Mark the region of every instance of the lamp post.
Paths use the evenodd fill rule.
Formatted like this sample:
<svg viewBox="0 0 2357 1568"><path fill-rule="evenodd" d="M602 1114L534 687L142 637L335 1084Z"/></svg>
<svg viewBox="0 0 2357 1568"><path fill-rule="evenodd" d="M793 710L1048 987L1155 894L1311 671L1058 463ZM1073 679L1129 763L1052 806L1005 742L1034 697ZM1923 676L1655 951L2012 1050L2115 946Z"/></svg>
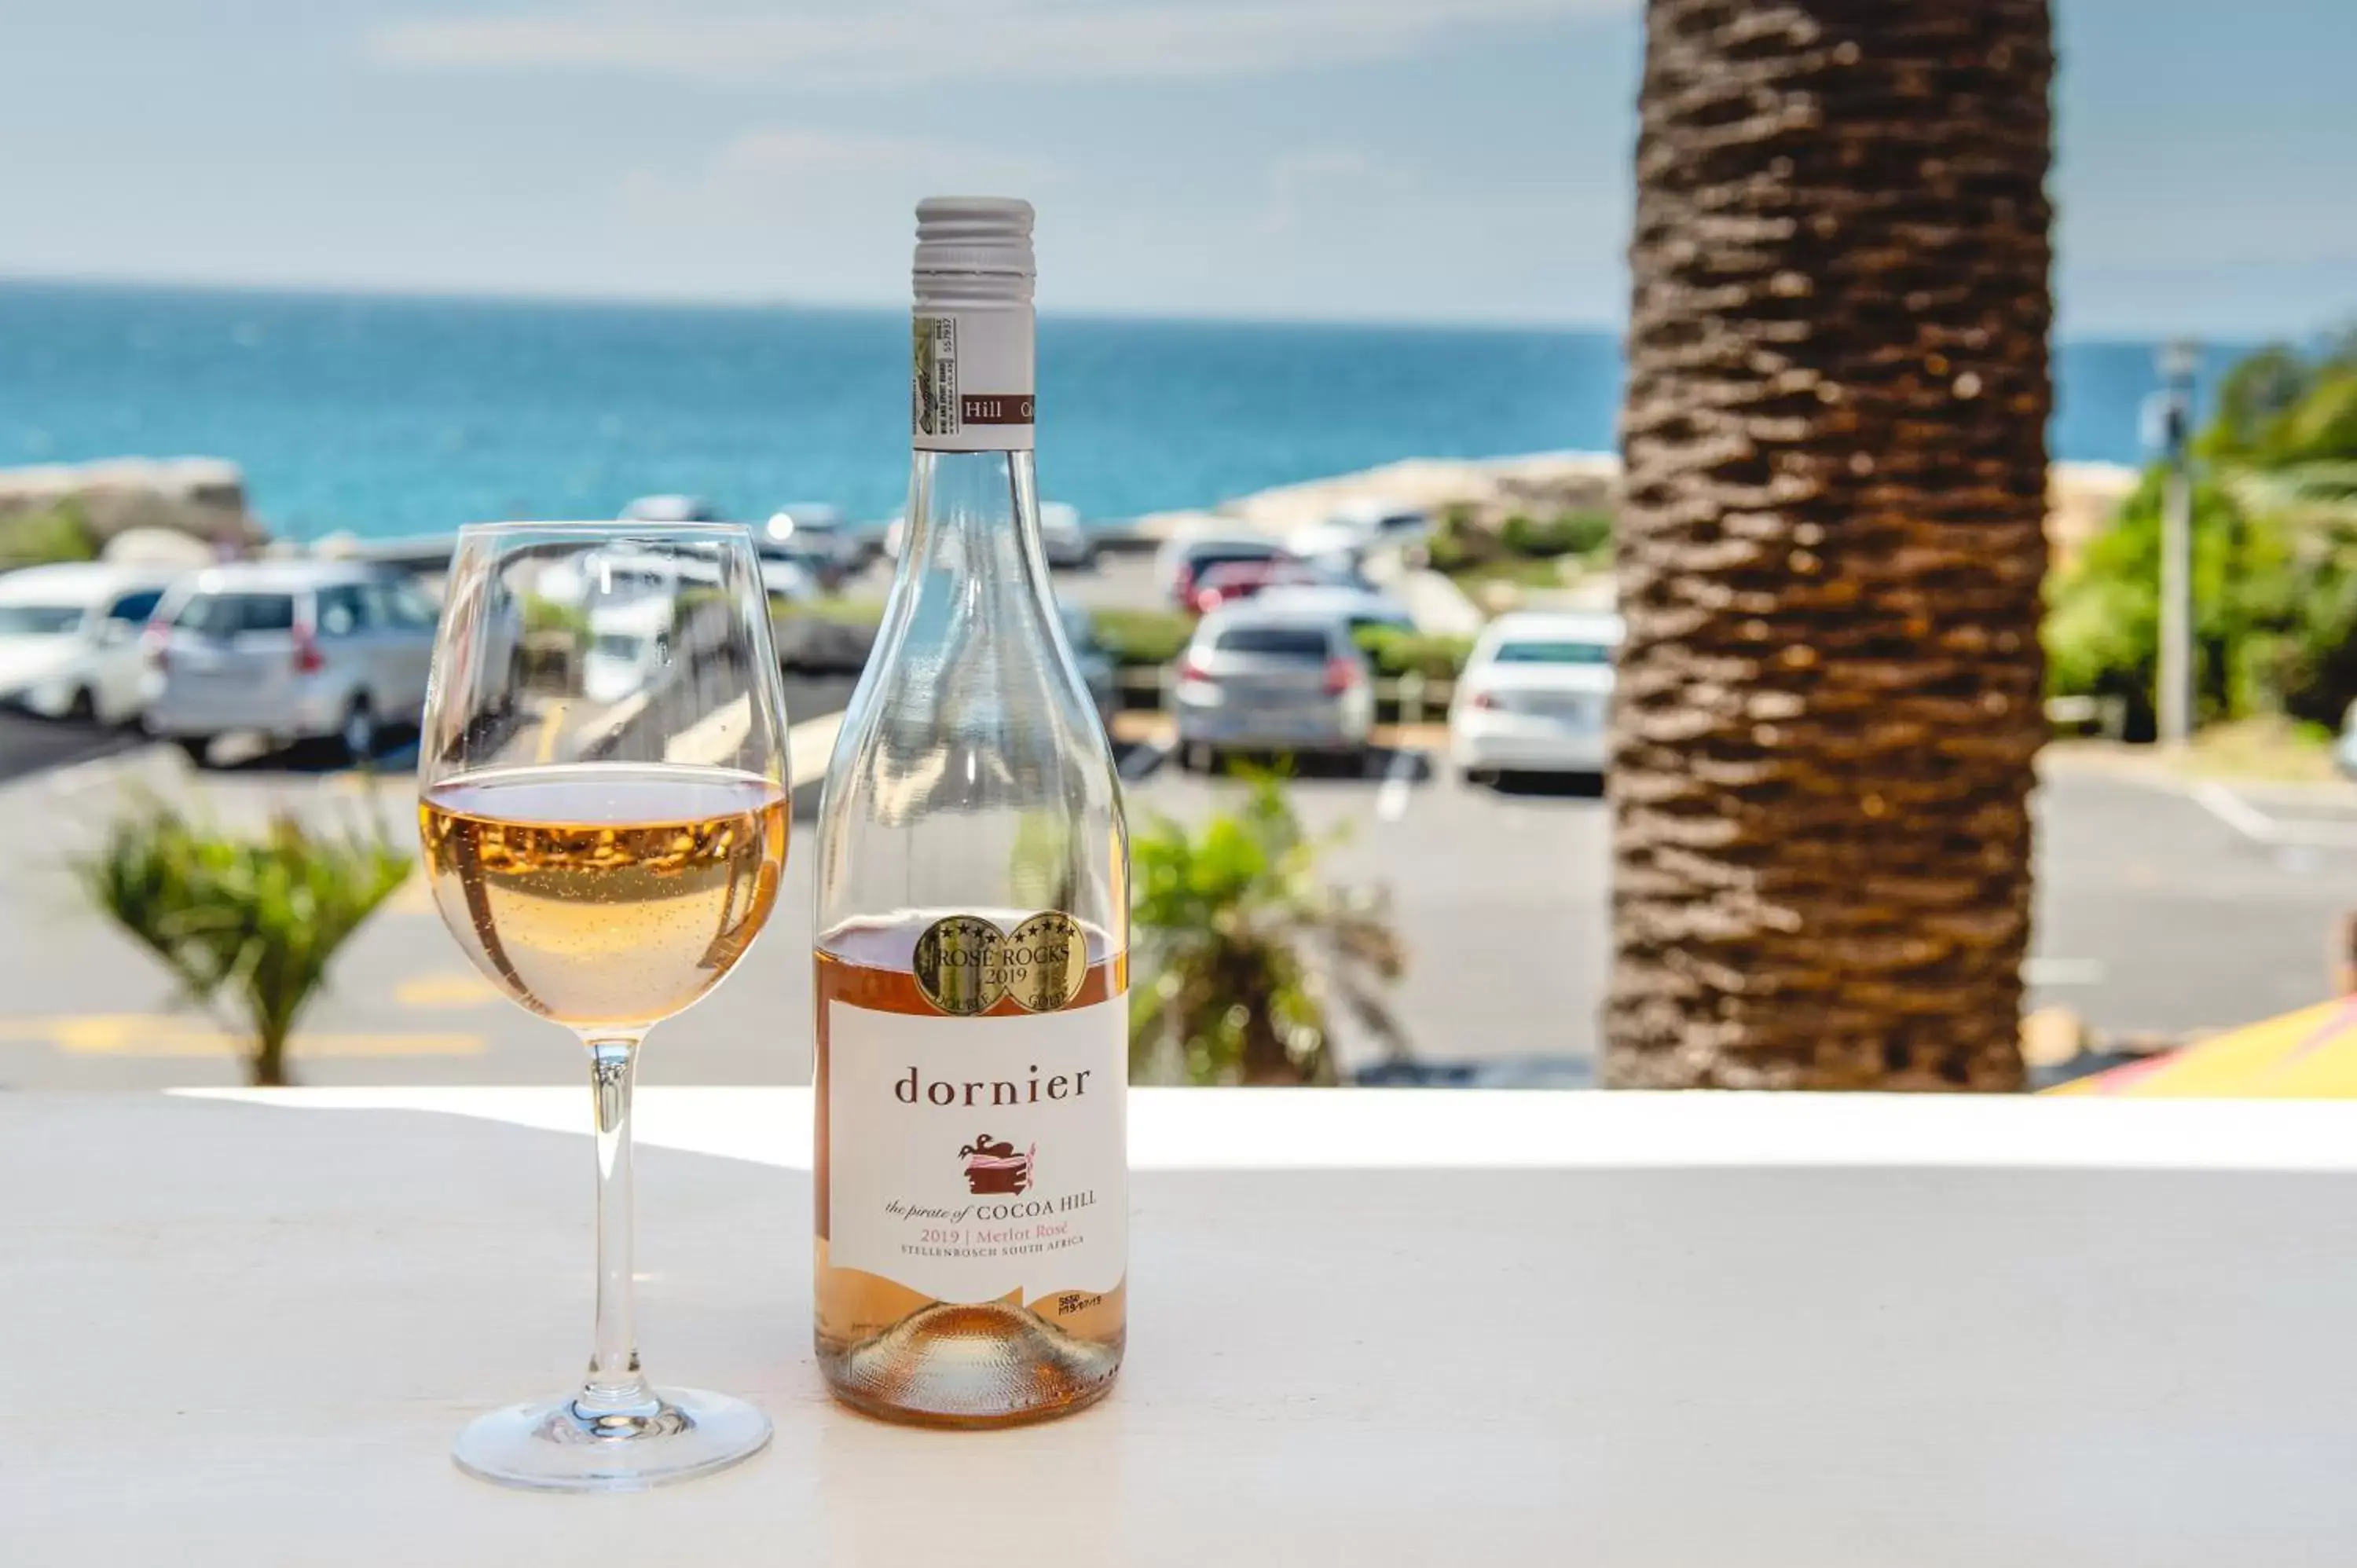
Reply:
<svg viewBox="0 0 2357 1568"><path fill-rule="evenodd" d="M2192 621L2192 495L2188 452L2197 349L2192 342L2177 339L2161 349L2158 365L2164 382L2163 446L2167 470L2163 498L2157 693L2156 697L2158 737L2163 747L2182 747L2191 737L2194 715Z"/></svg>

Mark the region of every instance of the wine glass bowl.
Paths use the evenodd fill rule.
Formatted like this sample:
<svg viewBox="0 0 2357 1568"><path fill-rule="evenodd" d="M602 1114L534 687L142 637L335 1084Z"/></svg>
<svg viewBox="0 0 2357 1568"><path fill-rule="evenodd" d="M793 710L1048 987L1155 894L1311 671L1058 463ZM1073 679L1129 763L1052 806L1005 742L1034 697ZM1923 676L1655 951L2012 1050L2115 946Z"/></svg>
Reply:
<svg viewBox="0 0 2357 1568"><path fill-rule="evenodd" d="M757 1452L770 1438L768 1418L746 1402L698 1391L651 1388L640 1371L632 1317L630 1102L637 1055L648 1029L706 995L743 956L775 908L790 828L787 726L759 564L748 532L737 524L502 523L463 528L453 557L421 743L419 826L428 885L440 914L471 962L514 1003L574 1031L589 1055L597 1151L598 1262L596 1340L587 1379L571 1397L490 1412L463 1431L453 1454L462 1469L505 1485L559 1490L629 1490L716 1471Z"/></svg>

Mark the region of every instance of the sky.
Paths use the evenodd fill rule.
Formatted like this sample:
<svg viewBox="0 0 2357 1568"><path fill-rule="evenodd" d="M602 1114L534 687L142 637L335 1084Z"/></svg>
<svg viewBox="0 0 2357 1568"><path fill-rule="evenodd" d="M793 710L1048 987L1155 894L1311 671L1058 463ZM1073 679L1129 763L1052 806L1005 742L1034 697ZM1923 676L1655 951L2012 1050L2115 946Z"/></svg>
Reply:
<svg viewBox="0 0 2357 1568"><path fill-rule="evenodd" d="M105 278L272 286L885 305L904 300L914 199L940 191L1027 195L1039 206L1042 309L1122 314L1616 325L1623 318L1634 91L1641 54L1638 0L0 0L0 277ZM2059 0L2058 290L2062 330L2074 336L2302 334L2357 317L2357 0Z"/></svg>

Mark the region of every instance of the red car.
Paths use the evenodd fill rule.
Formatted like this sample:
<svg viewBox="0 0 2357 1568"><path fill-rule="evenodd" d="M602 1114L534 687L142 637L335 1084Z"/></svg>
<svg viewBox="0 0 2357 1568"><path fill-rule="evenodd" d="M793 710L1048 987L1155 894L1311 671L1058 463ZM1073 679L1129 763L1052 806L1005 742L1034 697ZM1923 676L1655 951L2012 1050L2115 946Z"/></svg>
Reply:
<svg viewBox="0 0 2357 1568"><path fill-rule="evenodd" d="M1259 560L1222 563L1206 568L1193 582L1190 606L1197 613L1207 615L1225 606L1251 598L1264 588L1278 585L1305 585L1321 581L1318 575L1296 560L1285 556Z"/></svg>

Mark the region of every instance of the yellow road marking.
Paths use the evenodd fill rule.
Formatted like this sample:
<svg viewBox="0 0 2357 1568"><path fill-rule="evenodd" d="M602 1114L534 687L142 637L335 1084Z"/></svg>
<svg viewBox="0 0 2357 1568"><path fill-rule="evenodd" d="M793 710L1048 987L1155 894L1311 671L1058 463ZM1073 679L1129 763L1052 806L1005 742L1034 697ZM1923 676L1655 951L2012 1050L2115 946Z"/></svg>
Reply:
<svg viewBox="0 0 2357 1568"><path fill-rule="evenodd" d="M421 1009L461 1008L500 1004L505 1000L496 988L474 972L451 972L423 976L402 983L394 990L394 1001L404 1006Z"/></svg>
<svg viewBox="0 0 2357 1568"><path fill-rule="evenodd" d="M544 716L536 747L535 762L545 765L552 760L556 744L562 730L564 719L571 704L571 698L560 698L553 701Z"/></svg>
<svg viewBox="0 0 2357 1568"><path fill-rule="evenodd" d="M81 1015L25 1019L0 1019L0 1040L38 1044L73 1054L166 1058L242 1057L247 1045L202 1019L165 1015ZM299 1032L288 1045L291 1057L352 1058L479 1055L487 1044L480 1035L452 1033L386 1034L381 1033Z"/></svg>

